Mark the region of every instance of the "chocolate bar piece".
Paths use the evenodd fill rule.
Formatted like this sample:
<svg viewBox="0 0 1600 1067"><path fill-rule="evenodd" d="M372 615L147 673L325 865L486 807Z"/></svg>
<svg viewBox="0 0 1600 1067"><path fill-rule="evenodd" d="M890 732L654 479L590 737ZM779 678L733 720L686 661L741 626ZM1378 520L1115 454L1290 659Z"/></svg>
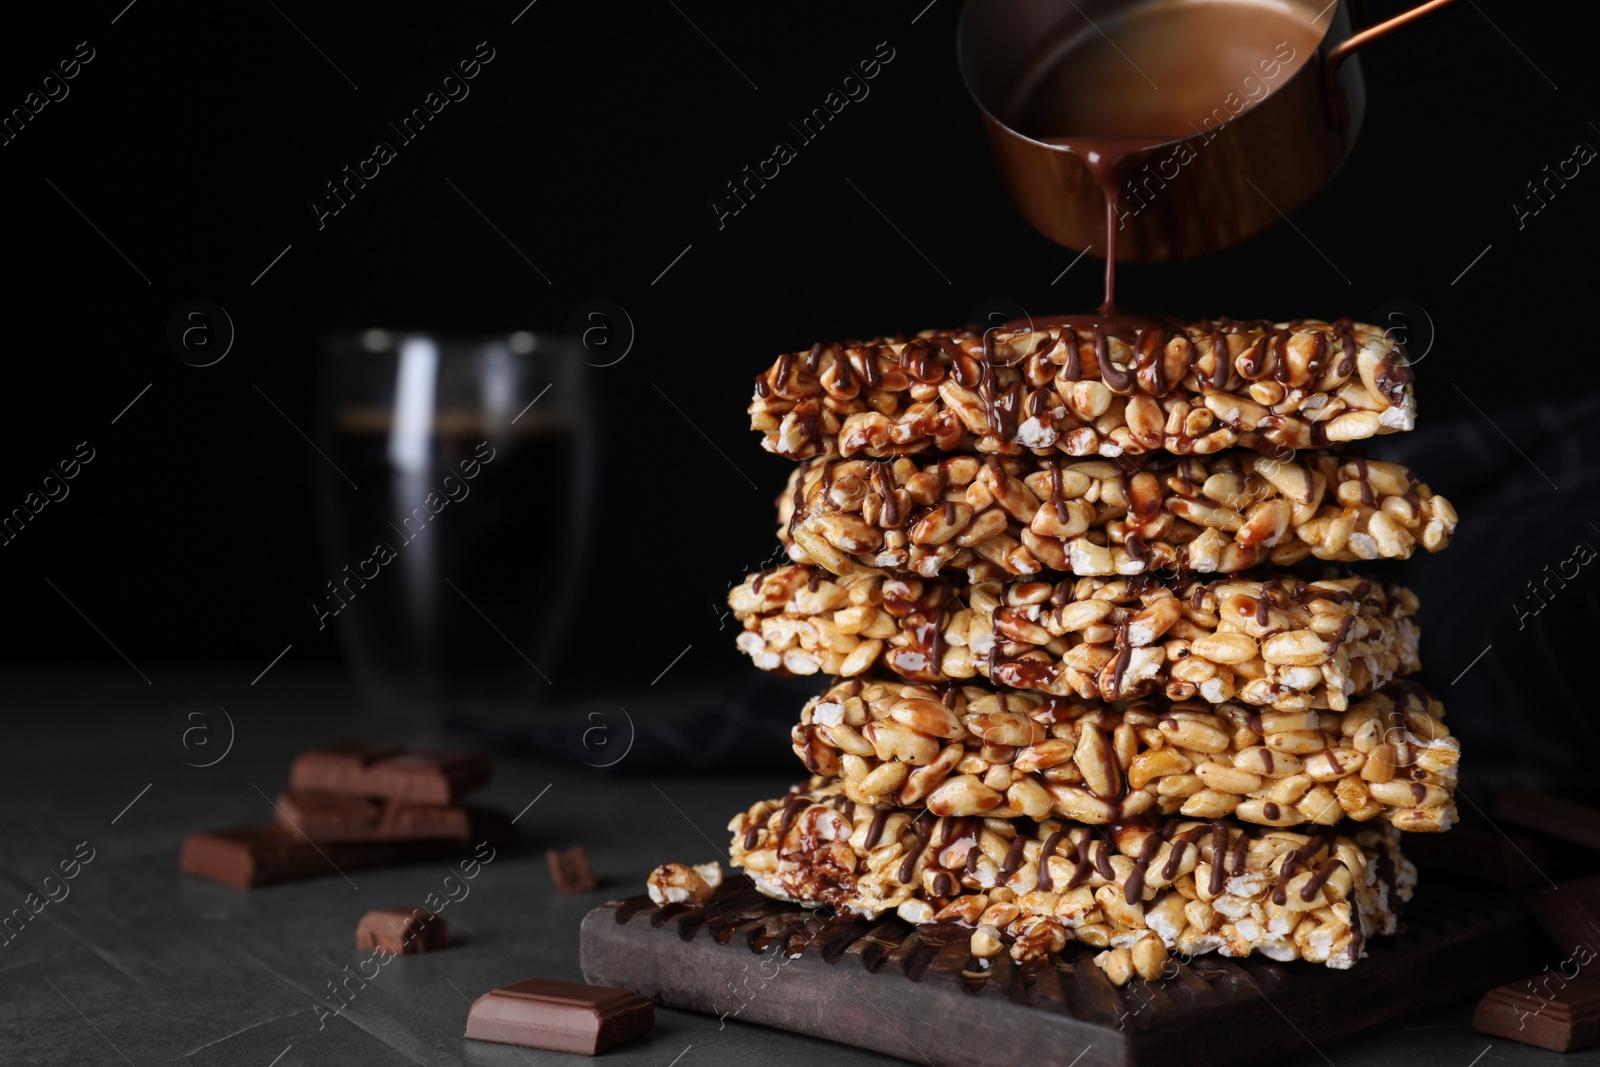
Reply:
<svg viewBox="0 0 1600 1067"><path fill-rule="evenodd" d="M1558 1052L1578 1050L1600 1043L1600 981L1584 978L1562 979L1546 976L1544 982L1534 979L1511 983L1489 991L1478 1003L1472 1022L1473 1030Z"/></svg>
<svg viewBox="0 0 1600 1067"><path fill-rule="evenodd" d="M1600 909L1600 878L1587 878L1567 881L1530 893L1526 899L1527 907L1538 924L1563 954L1563 972L1567 961L1592 978L1600 977Z"/></svg>
<svg viewBox="0 0 1600 1067"><path fill-rule="evenodd" d="M552 878L557 888L565 895L579 895L596 890L596 881L584 846L580 845L564 851L551 849L547 851L547 860Z"/></svg>
<svg viewBox="0 0 1600 1067"><path fill-rule="evenodd" d="M386 798L418 804L449 805L490 778L491 768L485 760L469 754L442 750L404 750L394 746L355 742L310 750L295 758L290 769L290 789L296 791Z"/></svg>
<svg viewBox="0 0 1600 1067"><path fill-rule="evenodd" d="M471 1006L464 1036L468 1038L563 1052L594 1055L612 1046L645 1034L654 1027L654 1004L638 994L627 990L535 978L499 988L480 996Z"/></svg>
<svg viewBox="0 0 1600 1067"><path fill-rule="evenodd" d="M356 948L361 951L381 950L391 955L419 954L445 948L450 944L449 926L441 917L423 908L398 907L367 912L360 920L356 933Z"/></svg>
<svg viewBox="0 0 1600 1067"><path fill-rule="evenodd" d="M286 829L297 830L318 844L333 842L367 842L429 838L468 841L505 841L516 835L508 819L500 812L468 806L446 806L323 793L284 792L277 797L275 822Z"/></svg>
<svg viewBox="0 0 1600 1067"><path fill-rule="evenodd" d="M1498 797L1491 813L1495 819L1590 849L1600 850L1600 811L1586 806L1518 787L1505 789Z"/></svg>
<svg viewBox="0 0 1600 1067"><path fill-rule="evenodd" d="M195 832L186 838L180 852L179 869L185 873L234 888L246 889L273 882L333 874L370 866L445 858L470 852L469 842L436 839L362 843L333 843L317 846L293 831L270 825L242 827Z"/></svg>

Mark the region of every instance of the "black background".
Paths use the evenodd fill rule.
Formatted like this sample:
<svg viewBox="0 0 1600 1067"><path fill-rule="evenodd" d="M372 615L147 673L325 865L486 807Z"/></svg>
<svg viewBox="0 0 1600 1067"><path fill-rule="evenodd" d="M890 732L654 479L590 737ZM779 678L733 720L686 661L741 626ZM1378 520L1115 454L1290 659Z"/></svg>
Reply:
<svg viewBox="0 0 1600 1067"><path fill-rule="evenodd" d="M595 550L574 641L558 682L601 671L615 685L645 685L668 657L618 654L642 624L695 642L686 673L741 669L715 607L730 580L771 551L771 500L788 469L745 429L750 378L778 352L832 339L962 323L981 302L1000 297L1042 314L1097 304L1100 264L1062 249L1030 231L1008 202L955 65L957 0L753 5L697 0L618 4L548 0L427 6L253 0L235 5L118 0L52 8L0 33L0 109L18 107L36 79L86 40L96 57L0 156L7 321L0 510L10 510L82 439L98 458L1 553L9 661L118 666L118 655L51 589L48 578L148 673L175 664L239 664L248 677L291 640L296 665L336 662L337 639L311 626L307 603L324 581L312 488L316 455L257 394L253 382L301 426L311 423L319 335L375 325L452 330L562 330L576 305L599 297L628 309L639 338L624 362L595 372L605 446ZM1470 0L1367 50L1369 105L1364 134L1334 183L1288 225L1203 261L1122 268L1123 303L1182 316L1365 317L1394 299L1423 306L1437 327L1436 346L1416 372L1424 422L1474 414L1462 392L1488 411L1593 388L1588 322L1600 176L1584 171L1519 231L1511 199L1580 141L1600 145L1587 7ZM320 232L309 202L483 40L496 56L430 127ZM895 50L863 101L853 103L722 230L708 203L882 41ZM164 342L168 314L195 297L225 306L239 334L227 359L203 370L180 363ZM651 385L658 383L760 489L753 489ZM448 184L453 181L554 284L548 284ZM113 427L113 417L149 382L151 390ZM1405 5L1369 3L1374 18Z"/></svg>

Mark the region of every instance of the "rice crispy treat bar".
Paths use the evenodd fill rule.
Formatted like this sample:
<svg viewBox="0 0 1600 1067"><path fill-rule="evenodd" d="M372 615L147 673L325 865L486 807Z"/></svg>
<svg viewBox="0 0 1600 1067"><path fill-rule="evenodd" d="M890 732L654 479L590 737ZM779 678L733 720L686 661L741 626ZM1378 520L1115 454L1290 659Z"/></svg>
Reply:
<svg viewBox="0 0 1600 1067"><path fill-rule="evenodd" d="M935 815L1042 820L1053 816L1100 826L1143 814L1219 818L1277 827L1382 819L1403 830L1444 831L1454 823L1459 744L1442 721L1444 706L1414 682L1393 682L1342 711L1261 711L1235 701L1219 705L1154 697L1114 704L979 686L924 686L897 680L856 679L838 682L806 704L791 734L792 748L811 773L838 778L839 789L856 804L924 807Z"/></svg>
<svg viewBox="0 0 1600 1067"><path fill-rule="evenodd" d="M1300 319L1289 323L1209 321L1190 324L1125 318L1117 320L1060 320L1020 329L925 331L915 337L813 345L809 351L784 354L757 377L749 413L766 449L791 459L826 456L886 458L932 450L1109 457L1147 453L1208 454L1239 444L1271 456L1412 429L1416 411L1404 349L1373 325Z"/></svg>
<svg viewBox="0 0 1600 1067"><path fill-rule="evenodd" d="M792 560L842 575L863 568L936 577L942 570L967 570L969 578L1030 576L1049 570L1084 576L1131 575L1159 571L1235 573L1261 565L1290 566L1308 557L1341 562L1408 558L1419 543L1431 553L1446 547L1458 521L1454 508L1401 465L1331 452L1310 452L1282 461L1240 449L1209 456L1152 456L1139 467L1124 461L958 455L941 458L809 461L796 469L779 501L779 537Z"/></svg>
<svg viewBox="0 0 1600 1067"><path fill-rule="evenodd" d="M1007 948L1015 959L1040 958L1074 940L1111 951L1098 960L1110 975L1119 949L1132 961L1164 963L1167 952L1301 959L1344 970L1361 958L1367 937L1396 932L1401 907L1415 886L1416 870L1399 852L1400 832L1387 824L1335 828L1313 834L1178 817L1137 819L1102 828L1066 822L946 817L854 803L830 780L815 779L785 797L759 802L730 821L732 862L765 894L809 906L826 906L873 917L892 911L909 922L952 921L974 927L973 950L981 957Z"/></svg>
<svg viewBox="0 0 1600 1067"><path fill-rule="evenodd" d="M818 568L787 565L752 575L730 592L729 603L744 627L735 642L762 670L801 675L820 673L852 677L886 669L913 682L938 683L981 676L1006 687L1113 702L1159 692L1174 700L1237 701L1284 711L1316 709L1347 710L1348 702L1419 668L1416 595L1397 585L1349 575L1308 581L1293 576L1225 578L1206 583L1190 576L1164 583L1151 576L1000 583L895 578L865 571L835 577Z"/></svg>

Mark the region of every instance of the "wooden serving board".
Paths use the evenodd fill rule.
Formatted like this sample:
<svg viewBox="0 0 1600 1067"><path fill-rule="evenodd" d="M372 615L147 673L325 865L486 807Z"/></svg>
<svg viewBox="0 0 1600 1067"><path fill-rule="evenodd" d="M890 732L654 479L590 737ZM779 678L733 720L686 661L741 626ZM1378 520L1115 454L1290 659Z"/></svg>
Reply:
<svg viewBox="0 0 1600 1067"><path fill-rule="evenodd" d="M969 929L944 923L914 927L901 920L832 917L769 899L741 881L724 885L704 907L655 906L644 896L609 903L588 913L581 930L581 966L588 982L633 989L663 1005L786 1029L938 1067L1183 1065L1193 1067L1256 1062L1330 1042L1457 1002L1536 970L1544 942L1513 893L1438 883L1419 893L1406 912L1406 933L1369 941L1369 956L1345 972L1313 964L1203 956L1169 969L1172 977L1116 988L1091 961L1095 950L1077 944L1047 963L1018 964L1002 954L986 972L968 953Z"/></svg>

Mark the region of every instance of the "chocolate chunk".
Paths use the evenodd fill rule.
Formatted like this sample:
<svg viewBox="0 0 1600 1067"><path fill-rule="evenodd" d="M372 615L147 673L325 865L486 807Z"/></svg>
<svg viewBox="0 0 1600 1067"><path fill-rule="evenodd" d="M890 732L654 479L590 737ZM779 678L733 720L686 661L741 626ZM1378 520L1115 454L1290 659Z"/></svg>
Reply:
<svg viewBox="0 0 1600 1067"><path fill-rule="evenodd" d="M584 846L580 845L564 851L550 849L546 855L551 875L556 887L565 895L578 895L595 891L596 881Z"/></svg>
<svg viewBox="0 0 1600 1067"><path fill-rule="evenodd" d="M464 1034L468 1038L563 1052L594 1055L605 1049L649 1032L655 1023L654 1004L636 993L626 990L535 978L499 988L480 996L472 1005Z"/></svg>
<svg viewBox="0 0 1600 1067"><path fill-rule="evenodd" d="M1548 974L1537 978L1512 983L1492 990L1480 1000L1474 1013L1472 1024L1475 1031L1559 1052L1588 1048L1600 1042L1600 981L1578 977L1570 979Z"/></svg>
<svg viewBox="0 0 1600 1067"><path fill-rule="evenodd" d="M470 754L440 750L403 750L394 746L348 743L307 751L296 758L290 768L290 789L298 791L387 798L421 804L452 805L465 793L485 783L492 773L488 762Z"/></svg>
<svg viewBox="0 0 1600 1067"><path fill-rule="evenodd" d="M401 907L370 911L361 918L356 931L356 949L362 951L381 950L391 955L419 954L445 948L450 944L449 926L441 917L423 908Z"/></svg>
<svg viewBox="0 0 1600 1067"><path fill-rule="evenodd" d="M503 842L514 839L515 831L506 817L498 812L474 807L435 805L324 793L286 792L277 796L275 822L286 829L300 832L316 843L436 839Z"/></svg>
<svg viewBox="0 0 1600 1067"><path fill-rule="evenodd" d="M1570 961L1579 970L1595 978L1600 978L1600 916L1600 878L1587 878L1563 882L1531 893L1526 899L1527 907L1542 930L1549 936L1563 956L1563 963Z"/></svg>
<svg viewBox="0 0 1600 1067"><path fill-rule="evenodd" d="M1592 808L1522 788L1514 787L1505 790L1498 796L1492 812L1494 819L1590 849L1600 850L1600 812Z"/></svg>
<svg viewBox="0 0 1600 1067"><path fill-rule="evenodd" d="M327 875L378 865L439 859L468 853L472 848L467 842L432 839L426 840L314 845L295 832L276 826L261 826L202 831L189 835L180 850L179 869L185 873L235 888L246 889L273 882Z"/></svg>

